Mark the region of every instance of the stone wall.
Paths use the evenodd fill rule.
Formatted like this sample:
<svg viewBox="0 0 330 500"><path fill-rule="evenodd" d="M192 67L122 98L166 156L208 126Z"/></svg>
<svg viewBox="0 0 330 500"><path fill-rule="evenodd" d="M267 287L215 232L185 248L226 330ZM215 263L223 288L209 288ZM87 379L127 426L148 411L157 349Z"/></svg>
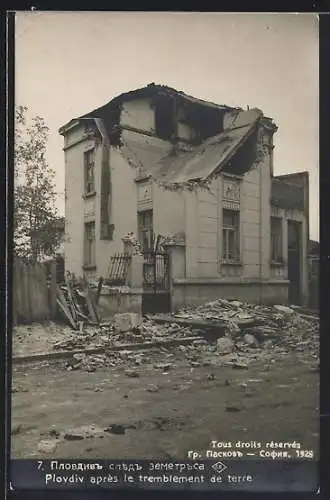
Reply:
<svg viewBox="0 0 330 500"><path fill-rule="evenodd" d="M107 288L103 290L100 296L98 306L98 311L101 321L107 321L113 318L116 314L127 313L135 313L141 316L142 314L142 290L134 290L126 288L116 288Z"/></svg>

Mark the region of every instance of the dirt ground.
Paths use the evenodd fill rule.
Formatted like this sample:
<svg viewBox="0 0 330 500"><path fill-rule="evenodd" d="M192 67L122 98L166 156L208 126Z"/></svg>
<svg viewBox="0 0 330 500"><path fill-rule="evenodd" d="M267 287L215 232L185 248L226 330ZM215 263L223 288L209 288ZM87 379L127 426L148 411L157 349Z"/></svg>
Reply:
<svg viewBox="0 0 330 500"><path fill-rule="evenodd" d="M13 356L24 356L52 352L54 349L54 344L62 341L72 335L72 329L66 325L49 322L46 324L41 324L35 323L31 325L18 325L13 328L12 345Z"/></svg>
<svg viewBox="0 0 330 500"><path fill-rule="evenodd" d="M12 403L12 458L48 457L57 458L144 458L148 459L185 458L189 449L203 452L210 448L211 440L222 441L299 441L303 449L314 450L317 460L319 433L319 373L293 353L276 357L267 363L263 360L256 361L245 369L235 369L229 366L200 366L192 369L173 350L172 367L168 371L156 370L152 363L137 367L139 376L129 378L123 368L99 369L93 373L80 370L66 371L63 363L14 366L12 381L13 388ZM45 441L47 446L40 448Z"/></svg>

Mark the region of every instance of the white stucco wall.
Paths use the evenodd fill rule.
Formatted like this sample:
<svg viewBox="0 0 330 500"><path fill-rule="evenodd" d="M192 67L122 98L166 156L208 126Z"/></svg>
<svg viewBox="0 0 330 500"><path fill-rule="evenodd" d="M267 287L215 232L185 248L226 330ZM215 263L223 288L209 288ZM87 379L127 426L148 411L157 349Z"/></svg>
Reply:
<svg viewBox="0 0 330 500"><path fill-rule="evenodd" d="M65 230L66 236L64 244L65 260L65 269L79 276L82 275L84 239L84 223L95 220L96 224L96 234L98 234L97 213L98 215L97 202L96 197L88 198L84 199L84 152L95 146L95 141L90 139L85 135L83 126L79 126L71 131L66 138L66 148L64 153L65 159ZM95 188L98 191L98 175L101 157L100 147L96 147Z"/></svg>
<svg viewBox="0 0 330 500"><path fill-rule="evenodd" d="M139 99L123 103L120 121L121 126L128 126L142 131L153 132L155 131L155 126L154 109L151 107L150 100L146 99Z"/></svg>
<svg viewBox="0 0 330 500"><path fill-rule="evenodd" d="M156 234L161 234L165 236L173 235L179 233L184 233L185 228L184 213L184 198L180 192L166 190L154 183L153 188L153 212L154 230Z"/></svg>
<svg viewBox="0 0 330 500"><path fill-rule="evenodd" d="M195 227L198 233L197 269L198 277L210 277L214 276L218 273L220 234L220 229L219 218L221 214L219 212L219 202L220 180L216 179L211 184L208 190L200 189L197 194L197 219L195 223Z"/></svg>
<svg viewBox="0 0 330 500"><path fill-rule="evenodd" d="M135 175L134 169L130 166L117 148L111 147L109 156L112 185L112 193L111 216L110 222L115 225L112 241L98 239L96 246L97 275L106 277L107 275L111 256L115 253L123 251L123 246L121 238L130 232L137 233L137 188L134 181Z"/></svg>
<svg viewBox="0 0 330 500"><path fill-rule="evenodd" d="M84 141L84 130L82 126L67 135L66 146L72 146L65 150L65 177L66 191L65 214L66 221L65 262L65 268L79 276L83 275L84 227L85 222L95 221L95 253L96 269L87 273L91 277L106 277L108 272L110 257L116 252L121 252L123 248L121 238L130 231L137 232L137 213L136 209L137 191L134 181L135 171L122 156L119 149L110 147L109 164L113 188L112 195L111 217L110 222L115 225L113 240L100 240L100 200L102 149L100 145L96 147L95 166L95 196L84 198L84 152L95 145L95 141L87 138Z"/></svg>
<svg viewBox="0 0 330 500"><path fill-rule="evenodd" d="M260 278L261 274L261 255L262 251L261 242L261 202L261 188L262 176L260 166L246 173L243 178L241 185L241 248L241 253L243 265L243 276L246 278Z"/></svg>
<svg viewBox="0 0 330 500"><path fill-rule="evenodd" d="M266 157L263 163L252 169L243 176L239 182L240 186L240 248L241 266L226 264L222 264L222 221L223 199L223 186L225 174L212 182L210 191L200 190L196 193L185 193L186 233L186 276L193 278L208 278L221 277L225 279L237 278L256 279L268 279L272 277L270 271L270 190L271 182L269 157Z"/></svg>

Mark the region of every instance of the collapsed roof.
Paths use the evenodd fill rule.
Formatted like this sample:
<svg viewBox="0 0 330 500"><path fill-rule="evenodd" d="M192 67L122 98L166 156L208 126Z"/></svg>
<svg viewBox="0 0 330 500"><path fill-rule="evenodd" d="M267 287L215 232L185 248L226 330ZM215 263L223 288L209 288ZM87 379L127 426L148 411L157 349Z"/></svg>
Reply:
<svg viewBox="0 0 330 500"><path fill-rule="evenodd" d="M226 167L233 173L242 174L250 168L254 159L253 150L256 143L257 125L262 113L257 110L241 111L237 114L236 125L213 137L207 139L195 147L181 149L180 147L174 149L169 146L160 143L156 144L147 137L134 139L131 135L129 139L123 136L123 145L121 149L122 154L127 158L131 165L150 173L153 178L163 184L180 184L209 178ZM247 160L250 152L251 159Z"/></svg>
<svg viewBox="0 0 330 500"><path fill-rule="evenodd" d="M103 106L70 122L60 129L59 133L64 134L73 124L83 120L101 118L112 143L120 136L120 150L131 165L142 170L164 185L179 184L195 181L208 179L220 171L228 169L233 174L244 174L256 161L259 125L264 113L257 109L245 110L217 104L201 100L167 86L151 84L146 87L121 94ZM186 110L189 121L199 132L199 142L183 147L176 143L172 144L165 141L156 141L142 133L134 138L134 134L123 134L119 125L121 105L125 102L144 98L173 98L178 106L182 106ZM268 126L274 133L278 129L270 119L266 119ZM224 127L224 115L227 115L226 126Z"/></svg>

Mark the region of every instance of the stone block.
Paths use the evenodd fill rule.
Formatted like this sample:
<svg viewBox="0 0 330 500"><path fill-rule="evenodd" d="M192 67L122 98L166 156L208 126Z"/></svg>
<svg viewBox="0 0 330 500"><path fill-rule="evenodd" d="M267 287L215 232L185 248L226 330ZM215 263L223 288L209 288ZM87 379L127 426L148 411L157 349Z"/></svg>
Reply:
<svg viewBox="0 0 330 500"><path fill-rule="evenodd" d="M135 313L123 313L119 314L114 315L114 326L117 332L127 332L132 330L140 325L142 321L142 317L139 315Z"/></svg>

